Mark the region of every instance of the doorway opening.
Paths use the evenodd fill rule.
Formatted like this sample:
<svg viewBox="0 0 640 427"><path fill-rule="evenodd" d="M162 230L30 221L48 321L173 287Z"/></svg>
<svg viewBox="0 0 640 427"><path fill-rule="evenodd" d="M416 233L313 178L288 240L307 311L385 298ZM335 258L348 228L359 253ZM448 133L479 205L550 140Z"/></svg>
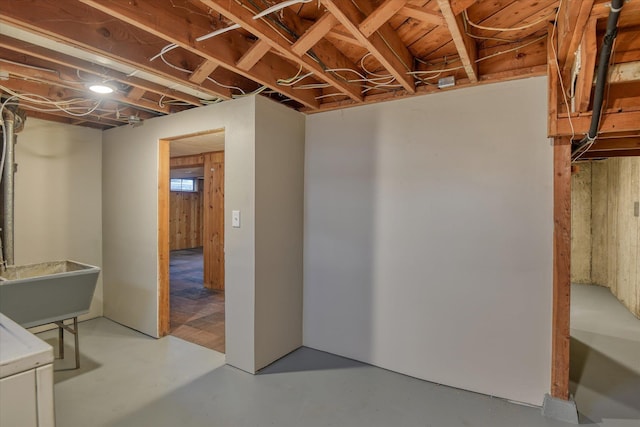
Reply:
<svg viewBox="0 0 640 427"><path fill-rule="evenodd" d="M159 251L160 275L159 322L161 336L169 334L220 352L225 353L224 236L224 129L164 139L160 141L159 210Z"/></svg>
<svg viewBox="0 0 640 427"><path fill-rule="evenodd" d="M605 418L626 419L640 419L640 402L637 398L640 385L640 274L640 157L613 157L604 159L580 161L574 165L571 181L571 306L570 390L582 415L595 423Z"/></svg>

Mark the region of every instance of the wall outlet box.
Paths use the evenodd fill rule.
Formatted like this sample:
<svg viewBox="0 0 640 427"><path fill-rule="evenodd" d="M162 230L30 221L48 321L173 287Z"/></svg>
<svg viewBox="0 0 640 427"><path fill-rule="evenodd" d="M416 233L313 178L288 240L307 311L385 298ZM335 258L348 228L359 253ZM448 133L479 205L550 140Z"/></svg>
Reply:
<svg viewBox="0 0 640 427"><path fill-rule="evenodd" d="M455 78L454 76L450 76L448 77L440 78L438 81L438 88L442 89L445 88L455 86Z"/></svg>

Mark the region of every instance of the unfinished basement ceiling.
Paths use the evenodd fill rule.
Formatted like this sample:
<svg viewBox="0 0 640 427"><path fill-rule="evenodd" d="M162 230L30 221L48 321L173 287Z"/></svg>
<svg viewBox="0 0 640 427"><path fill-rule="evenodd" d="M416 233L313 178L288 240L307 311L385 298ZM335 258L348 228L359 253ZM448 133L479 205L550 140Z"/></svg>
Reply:
<svg viewBox="0 0 640 427"><path fill-rule="evenodd" d="M457 88L546 74L548 61L556 61L564 67L594 68L609 9L608 1L541 0L500 1L472 0L179 0L16 0L0 2L0 90L7 96L22 95L19 101L29 116L106 129L237 97L257 93L304 112L311 113ZM623 9L613 64L637 64L640 59L640 0L630 0ZM626 80L613 87L609 95L609 108L636 108L640 103L640 83ZM88 83L104 82L116 89L112 94L98 96L87 90ZM586 83L588 93L572 111L588 111L592 81ZM588 35L593 44L582 50L579 65L575 52ZM551 23L564 21L571 32L556 31ZM548 49L549 32L554 35L558 49ZM34 96L48 99L57 105L36 103Z"/></svg>

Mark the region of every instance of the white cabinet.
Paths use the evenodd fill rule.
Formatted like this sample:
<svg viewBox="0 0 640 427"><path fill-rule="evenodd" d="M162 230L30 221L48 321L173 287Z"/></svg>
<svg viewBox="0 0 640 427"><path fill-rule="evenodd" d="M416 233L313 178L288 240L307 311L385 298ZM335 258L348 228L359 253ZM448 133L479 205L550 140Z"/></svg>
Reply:
<svg viewBox="0 0 640 427"><path fill-rule="evenodd" d="M0 313L0 427L54 427L55 423L53 395L53 348Z"/></svg>

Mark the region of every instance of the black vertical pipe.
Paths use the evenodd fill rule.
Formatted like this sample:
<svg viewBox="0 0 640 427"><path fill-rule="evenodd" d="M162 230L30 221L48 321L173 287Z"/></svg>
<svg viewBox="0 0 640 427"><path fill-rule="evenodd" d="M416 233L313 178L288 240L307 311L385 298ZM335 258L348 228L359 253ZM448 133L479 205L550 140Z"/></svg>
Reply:
<svg viewBox="0 0 640 427"><path fill-rule="evenodd" d="M587 134L579 143L577 148L573 150L572 154L574 155L587 145L596 139L599 127L603 104L605 87L608 77L608 68L611 56L613 43L617 35L617 25L620 12L623 6L624 0L611 0L611 10L608 18L606 32L604 37L599 61L594 94L592 118L589 130Z"/></svg>

